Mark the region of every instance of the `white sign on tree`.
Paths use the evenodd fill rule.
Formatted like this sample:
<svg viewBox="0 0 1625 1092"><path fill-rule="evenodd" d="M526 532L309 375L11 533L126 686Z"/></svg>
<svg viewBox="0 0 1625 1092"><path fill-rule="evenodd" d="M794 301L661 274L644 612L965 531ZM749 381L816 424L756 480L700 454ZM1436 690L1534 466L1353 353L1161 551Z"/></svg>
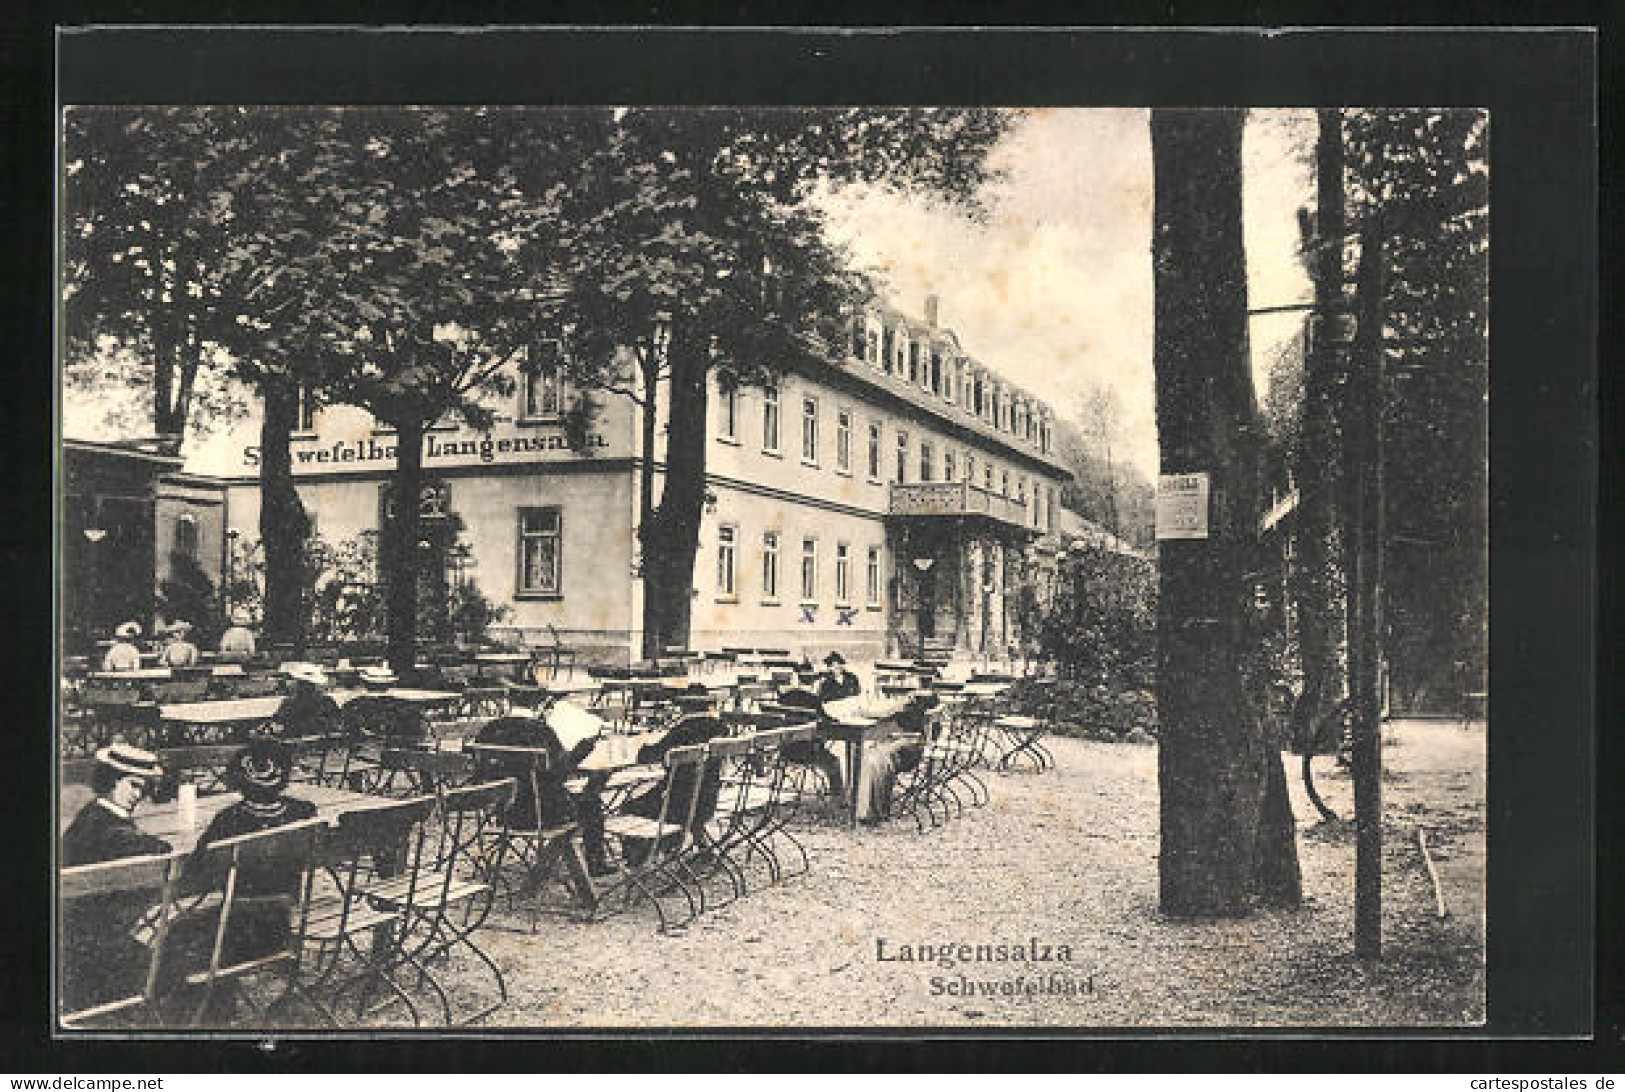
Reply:
<svg viewBox="0 0 1625 1092"><path fill-rule="evenodd" d="M1209 489L1209 474L1205 472L1183 474L1160 475L1156 495L1155 518L1156 536L1157 540L1205 539L1209 537L1208 511Z"/></svg>

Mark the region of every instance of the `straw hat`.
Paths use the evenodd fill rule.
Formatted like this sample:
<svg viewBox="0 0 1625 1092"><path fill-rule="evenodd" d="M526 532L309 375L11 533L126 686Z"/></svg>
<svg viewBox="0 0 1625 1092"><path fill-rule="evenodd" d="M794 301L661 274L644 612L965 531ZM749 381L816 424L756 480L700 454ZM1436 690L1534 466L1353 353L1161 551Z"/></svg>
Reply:
<svg viewBox="0 0 1625 1092"><path fill-rule="evenodd" d="M95 761L114 770L126 775L155 779L162 775L163 770L156 755L148 751L123 743L115 743L95 751Z"/></svg>
<svg viewBox="0 0 1625 1092"><path fill-rule="evenodd" d="M115 628L114 636L122 639L129 639L141 636L142 628L138 622L132 620L124 622Z"/></svg>
<svg viewBox="0 0 1625 1092"><path fill-rule="evenodd" d="M361 682L372 685L389 685L398 681L398 677L389 666L373 665L359 669L358 676Z"/></svg>
<svg viewBox="0 0 1625 1092"><path fill-rule="evenodd" d="M194 627L189 621L181 620L177 620L168 625L168 632L178 636L182 636L190 632Z"/></svg>
<svg viewBox="0 0 1625 1092"><path fill-rule="evenodd" d="M325 686L329 684L329 679L321 667L313 663L303 662L285 662L280 667L281 673L293 680L306 682L318 686Z"/></svg>

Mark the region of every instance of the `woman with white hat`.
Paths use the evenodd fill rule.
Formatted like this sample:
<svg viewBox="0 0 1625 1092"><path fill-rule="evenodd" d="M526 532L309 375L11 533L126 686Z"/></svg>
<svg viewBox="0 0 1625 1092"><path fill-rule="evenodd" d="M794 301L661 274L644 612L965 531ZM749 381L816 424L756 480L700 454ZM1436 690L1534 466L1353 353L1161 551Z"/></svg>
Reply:
<svg viewBox="0 0 1625 1092"><path fill-rule="evenodd" d="M188 621L177 620L168 627L169 641L160 655L160 664L170 668L195 666L199 660L199 649L188 638L193 627Z"/></svg>
<svg viewBox="0 0 1625 1092"><path fill-rule="evenodd" d="M91 787L97 796L82 809L63 834L61 849L63 866L73 866L133 856L166 853L171 847L164 840L140 831L133 821L133 811L163 773L159 760L149 752L121 742L97 750L91 774Z"/></svg>
<svg viewBox="0 0 1625 1092"><path fill-rule="evenodd" d="M63 1004L70 1010L85 1008L139 991L148 963L149 952L130 933L147 912L146 902L122 891L80 899L63 908L60 938L63 976L61 984ZM141 831L133 821L133 811L163 772L156 755L120 742L96 751L90 785L97 796L83 808L61 836L61 862L64 868L137 856L165 854L172 849L167 841Z"/></svg>
<svg viewBox="0 0 1625 1092"><path fill-rule="evenodd" d="M104 655L102 666L103 672L118 672L137 671L141 668L140 652L134 642L142 633L142 626L136 621L126 621L114 629L114 642Z"/></svg>
<svg viewBox="0 0 1625 1092"><path fill-rule="evenodd" d="M281 672L292 681L292 692L280 704L272 721L281 727L282 736L293 738L336 734L341 729L341 717L338 705L326 692L330 683L329 678L319 665L306 662L288 662L281 665Z"/></svg>

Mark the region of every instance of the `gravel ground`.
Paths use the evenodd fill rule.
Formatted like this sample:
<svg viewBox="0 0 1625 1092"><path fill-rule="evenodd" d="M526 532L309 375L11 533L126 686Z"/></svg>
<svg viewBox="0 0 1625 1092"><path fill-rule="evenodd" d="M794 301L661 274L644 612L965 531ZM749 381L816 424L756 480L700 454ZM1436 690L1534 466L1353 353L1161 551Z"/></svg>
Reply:
<svg viewBox="0 0 1625 1092"><path fill-rule="evenodd" d="M1391 724L1385 754L1385 960L1367 967L1352 959L1353 837L1347 827L1316 825L1289 755L1306 899L1301 910L1264 912L1243 921L1171 922L1157 912L1157 808L1155 747L1064 739L1051 741L1060 768L1046 775L989 775L992 804L921 836L911 824L855 832L828 821L804 831L812 872L708 913L679 935L660 936L647 906L592 924L544 917L533 934L526 913L497 912L485 947L509 977L510 1001L487 1024L547 1028L993 1026L1461 1026L1483 1022L1484 731L1437 720ZM1327 802L1345 818L1352 814L1350 783L1322 758L1317 783ZM1423 824L1445 893L1448 915L1441 921L1414 836ZM1019 947L1026 959L962 962L939 946ZM466 961L453 976L466 989L486 988ZM928 959L902 961L904 947Z"/></svg>

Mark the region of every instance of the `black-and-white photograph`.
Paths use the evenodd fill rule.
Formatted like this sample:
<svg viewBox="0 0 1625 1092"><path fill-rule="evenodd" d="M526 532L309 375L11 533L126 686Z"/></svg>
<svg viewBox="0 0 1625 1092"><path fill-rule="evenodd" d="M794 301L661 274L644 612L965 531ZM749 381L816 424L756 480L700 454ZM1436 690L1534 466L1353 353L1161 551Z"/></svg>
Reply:
<svg viewBox="0 0 1625 1092"><path fill-rule="evenodd" d="M902 1028L1479 1028L1485 1023L1490 119L1483 108L121 106L67 102L60 111L56 1019L64 1035L401 1029Z"/></svg>

